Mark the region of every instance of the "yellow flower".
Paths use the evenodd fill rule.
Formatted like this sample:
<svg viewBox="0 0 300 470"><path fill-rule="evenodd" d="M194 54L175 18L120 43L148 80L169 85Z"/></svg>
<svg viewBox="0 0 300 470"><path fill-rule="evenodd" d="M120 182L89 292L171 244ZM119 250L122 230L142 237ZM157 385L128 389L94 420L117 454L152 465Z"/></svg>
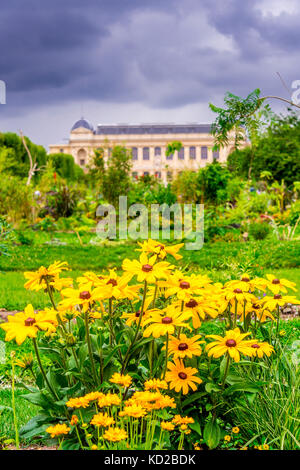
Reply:
<svg viewBox="0 0 300 470"><path fill-rule="evenodd" d="M275 277L275 276L271 274L267 274L266 276L268 280L267 286L273 293L274 294L278 294L281 292L286 293L288 292L286 288L287 287L294 291L298 290L296 288L296 283L289 281L285 279L279 279Z"/></svg>
<svg viewBox="0 0 300 470"><path fill-rule="evenodd" d="M58 436L68 434L70 430L70 428L65 424L58 424L54 426L49 426L46 430L46 432L50 434L52 439Z"/></svg>
<svg viewBox="0 0 300 470"><path fill-rule="evenodd" d="M238 289L242 291L247 293L252 292L256 289L258 289L262 290L265 286L266 282L262 279L258 278L251 280L249 275L247 274L243 274L240 280L236 280L228 281L225 285L225 289L232 289L230 290Z"/></svg>
<svg viewBox="0 0 300 470"><path fill-rule="evenodd" d="M28 336L30 338L35 338L39 330L45 331L49 334L55 331L58 323L54 312L50 309L47 311L42 311L38 313L35 313L31 303L25 308L24 312L20 312L14 315L9 315L7 318L8 322L0 325L0 326L6 333L5 341L10 341L14 339L18 345L22 344Z"/></svg>
<svg viewBox="0 0 300 470"><path fill-rule="evenodd" d="M91 424L98 427L108 427L115 423L115 420L106 413L99 413L95 415L94 415L90 423Z"/></svg>
<svg viewBox="0 0 300 470"><path fill-rule="evenodd" d="M107 407L115 405L119 405L121 402L120 398L117 394L109 393L105 395L98 399L98 405L101 407Z"/></svg>
<svg viewBox="0 0 300 470"><path fill-rule="evenodd" d="M120 417L127 416L137 418L144 417L147 413L145 409L140 405L136 404L132 404L132 405L125 406L123 411L120 411L119 414Z"/></svg>
<svg viewBox="0 0 300 470"><path fill-rule="evenodd" d="M79 289L68 288L62 290L61 293L64 299L60 301L58 305L58 310L65 311L74 309L77 305L81 308L84 313L93 306L96 300L100 300L105 298L106 291L103 288L101 297L99 292L95 293L95 291Z"/></svg>
<svg viewBox="0 0 300 470"><path fill-rule="evenodd" d="M194 423L194 419L191 417L186 417L188 416L183 417L180 415L175 415L172 421L175 425L190 424Z"/></svg>
<svg viewBox="0 0 300 470"><path fill-rule="evenodd" d="M269 445L267 444L263 444L262 448L263 446L263 450L269 450Z"/></svg>
<svg viewBox="0 0 300 470"><path fill-rule="evenodd" d="M137 249L137 251L141 251L147 254L156 254L158 258L163 259L165 259L167 255L168 254L172 255L176 260L182 259L182 255L179 255L178 252L184 245L184 243L179 244L175 245L167 246L160 242L155 241L151 239L147 239L149 240L142 243L138 242L138 244L141 248L142 249Z"/></svg>
<svg viewBox="0 0 300 470"><path fill-rule="evenodd" d="M143 335L146 337L152 336L156 338L163 336L167 334L174 334L175 330L175 327L189 327L184 321L189 318L189 314L184 313L174 309L171 305L165 309L161 310L153 310L149 318L145 320L144 325L148 325L145 329ZM152 323L149 325L147 324Z"/></svg>
<svg viewBox="0 0 300 470"><path fill-rule="evenodd" d="M232 430L233 433L238 434L240 431L239 427L233 427Z"/></svg>
<svg viewBox="0 0 300 470"><path fill-rule="evenodd" d="M125 405L128 406L135 404L141 405L141 406L148 411L161 409L169 407L172 408L176 408L175 400L167 395L163 395L159 392L143 391L136 391L130 399L126 400Z"/></svg>
<svg viewBox="0 0 300 470"><path fill-rule="evenodd" d="M123 375L118 373L114 373L110 380L108 380L112 383L114 383L120 385L124 387L128 387L130 386L132 382L132 378L128 375Z"/></svg>
<svg viewBox="0 0 300 470"><path fill-rule="evenodd" d="M284 330L280 330L279 333L280 336L283 337L286 335L286 331Z"/></svg>
<svg viewBox="0 0 300 470"><path fill-rule="evenodd" d="M190 359L194 356L200 356L202 352L199 341L200 335L196 335L189 339L185 334L181 334L179 338L172 336L170 338L169 347L169 351L172 356L173 353L174 359L189 357Z"/></svg>
<svg viewBox="0 0 300 470"><path fill-rule="evenodd" d="M227 435L225 435L224 438L225 441L230 442L231 440L231 436Z"/></svg>
<svg viewBox="0 0 300 470"><path fill-rule="evenodd" d="M144 386L145 390L154 390L158 391L160 389L167 389L168 387L167 382L164 380L154 379L150 379L144 383Z"/></svg>
<svg viewBox="0 0 300 470"><path fill-rule="evenodd" d="M193 323L193 327L196 329L201 326L201 320L204 320L206 315L208 315L213 318L216 318L218 315L218 296L212 296L210 292L204 291L205 295L197 297L190 298L189 300L184 302L183 312L191 314ZM179 301L177 305L181 310L181 301Z"/></svg>
<svg viewBox="0 0 300 470"><path fill-rule="evenodd" d="M257 357L262 358L264 354L270 357L270 356L274 351L274 347L268 343L266 342L261 342L254 340L250 341L249 342L253 351L252 355Z"/></svg>
<svg viewBox="0 0 300 470"><path fill-rule="evenodd" d="M182 431L186 431L188 428L186 424L182 424L180 427L181 432Z"/></svg>
<svg viewBox="0 0 300 470"><path fill-rule="evenodd" d="M163 430L172 431L175 429L175 425L170 422L162 421L160 424L160 425Z"/></svg>
<svg viewBox="0 0 300 470"><path fill-rule="evenodd" d="M72 415L70 422L71 425L74 426L78 424L78 417L76 415Z"/></svg>
<svg viewBox="0 0 300 470"><path fill-rule="evenodd" d="M80 397L76 398L73 398L69 399L66 403L67 407L72 408L87 408L89 405L89 399L85 397Z"/></svg>
<svg viewBox="0 0 300 470"><path fill-rule="evenodd" d="M255 301L255 296L247 291L243 291L242 289L232 286L230 289L230 287L224 288L225 296L226 300L231 303L236 301L239 303L244 304L244 302L251 302L251 303Z"/></svg>
<svg viewBox="0 0 300 470"><path fill-rule="evenodd" d="M25 272L24 277L29 280L24 284L25 288L29 290L34 290L36 291L47 288L47 283L53 282L58 276L62 270L67 270L68 266L66 262L56 261L47 268L41 266L37 271L33 272Z"/></svg>
<svg viewBox="0 0 300 470"><path fill-rule="evenodd" d="M98 279L94 293L95 297L99 292L99 298L102 298L103 288L105 288L105 297L108 298L123 299L127 298L132 300L138 296L137 292L141 287L138 285L129 286L128 284L131 278L131 274L124 274L122 277L118 276L114 269L109 270L109 275L101 279Z"/></svg>
<svg viewBox="0 0 300 470"><path fill-rule="evenodd" d="M172 267L169 263L164 261L155 263L156 259L156 254L148 259L147 255L143 252L140 256L139 260L133 260L125 259L122 265L122 269L130 274L132 278L136 274L138 282L146 281L149 283L155 283L157 279L167 279L170 273Z"/></svg>
<svg viewBox="0 0 300 470"><path fill-rule="evenodd" d="M15 360L15 364L20 367L25 369L31 369L33 366L34 361L32 353L28 353L28 354L23 355L21 359L17 359Z"/></svg>
<svg viewBox="0 0 300 470"><path fill-rule="evenodd" d="M187 302L194 296L201 293L204 287L211 283L211 280L206 276L197 275L193 274L190 276L184 276L182 272L177 270L173 275L171 275L167 281L159 281L158 286L167 288L164 296L168 299L168 297L176 294L178 299Z"/></svg>
<svg viewBox="0 0 300 470"><path fill-rule="evenodd" d="M105 439L112 442L117 442L122 440L127 439L128 436L126 431L122 429L117 427L115 428L110 427L109 429L104 432L103 437Z"/></svg>
<svg viewBox="0 0 300 470"><path fill-rule="evenodd" d="M267 310L272 312L277 309L278 306L283 306L287 303L291 303L294 305L298 305L300 304L300 300L297 300L295 296L283 296L280 294L276 294L272 297L270 296L266 296L260 300L260 304L262 304L264 309L268 309Z"/></svg>
<svg viewBox="0 0 300 470"><path fill-rule="evenodd" d="M171 389L175 389L176 392L182 391L184 395L188 393L189 387L194 391L198 388L195 383L199 384L203 383L201 379L194 375L198 372L197 369L190 367L185 367L181 360L175 360L175 363L168 363L168 370L165 379L169 384Z"/></svg>
<svg viewBox="0 0 300 470"><path fill-rule="evenodd" d="M89 402L97 400L100 398L101 398L105 395L101 392L95 391L96 392L91 392L85 395L83 398L88 400Z"/></svg>
<svg viewBox="0 0 300 470"><path fill-rule="evenodd" d="M236 329L227 331L225 337L222 337L218 335L207 335L207 337L215 339L212 343L209 343L206 347L209 356L213 356L214 358L218 358L226 353L237 362L240 360L240 353L241 353L247 356L253 356L253 348L252 350L249 341L244 341L244 338L251 333L245 333L241 334L239 328L234 328Z"/></svg>
<svg viewBox="0 0 300 470"><path fill-rule="evenodd" d="M91 450L97 450L98 448L98 446L96 445L92 445L91 448Z"/></svg>

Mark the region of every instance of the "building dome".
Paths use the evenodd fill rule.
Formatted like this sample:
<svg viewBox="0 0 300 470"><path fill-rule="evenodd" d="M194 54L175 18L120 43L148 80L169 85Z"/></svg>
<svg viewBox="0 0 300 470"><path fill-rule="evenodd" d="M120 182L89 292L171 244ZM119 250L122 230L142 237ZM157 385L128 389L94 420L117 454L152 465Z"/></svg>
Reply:
<svg viewBox="0 0 300 470"><path fill-rule="evenodd" d="M76 122L75 123L72 128L71 131L72 131L79 128L84 128L89 130L93 132L93 127L86 119L82 118Z"/></svg>

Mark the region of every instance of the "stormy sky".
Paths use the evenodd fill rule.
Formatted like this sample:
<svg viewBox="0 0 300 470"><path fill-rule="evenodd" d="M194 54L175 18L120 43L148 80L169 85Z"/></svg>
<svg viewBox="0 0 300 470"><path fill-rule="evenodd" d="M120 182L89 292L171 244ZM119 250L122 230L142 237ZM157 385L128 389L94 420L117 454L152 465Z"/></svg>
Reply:
<svg viewBox="0 0 300 470"><path fill-rule="evenodd" d="M47 145L66 141L73 123L83 115L95 125L113 123L211 122L214 118L207 103L222 104L224 93L228 91L244 96L258 86L264 94L276 94L288 98L288 93L276 73L280 73L288 88L294 80L300 79L300 2L295 0L73 0L0 0L0 79L6 82L7 90L6 105L0 105L0 131L15 131L22 129L34 142ZM285 106L276 104L273 109L284 111Z"/></svg>

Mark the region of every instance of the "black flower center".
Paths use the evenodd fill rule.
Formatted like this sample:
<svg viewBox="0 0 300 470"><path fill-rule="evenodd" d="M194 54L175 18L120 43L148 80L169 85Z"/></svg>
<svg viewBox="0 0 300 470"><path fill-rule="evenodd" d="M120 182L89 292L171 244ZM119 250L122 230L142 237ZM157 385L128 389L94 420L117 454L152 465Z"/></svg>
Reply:
<svg viewBox="0 0 300 470"><path fill-rule="evenodd" d="M107 283L107 285L110 284L113 286L116 286L117 285L117 281L114 279L109 279Z"/></svg>
<svg viewBox="0 0 300 470"><path fill-rule="evenodd" d="M251 280L247 277L244 277L240 280L244 282L248 282Z"/></svg>
<svg viewBox="0 0 300 470"><path fill-rule="evenodd" d="M178 373L179 378L183 380L187 379L187 374L183 372L179 372L181 373Z"/></svg>
<svg viewBox="0 0 300 470"><path fill-rule="evenodd" d="M235 347L237 343L236 342L234 339L228 339L226 342L226 346L229 347Z"/></svg>
<svg viewBox="0 0 300 470"><path fill-rule="evenodd" d="M198 304L198 302L196 300L192 299L190 300L184 305L188 308L195 308Z"/></svg>
<svg viewBox="0 0 300 470"><path fill-rule="evenodd" d="M274 299L281 299L282 297L282 295L280 294L275 294L274 297Z"/></svg>
<svg viewBox="0 0 300 470"><path fill-rule="evenodd" d="M86 291L81 291L79 295L80 299L84 300L88 300L91 296L90 292Z"/></svg>
<svg viewBox="0 0 300 470"><path fill-rule="evenodd" d="M147 264L146 264L142 266L142 271L147 272L149 272L153 270L153 267L151 265Z"/></svg>
<svg viewBox="0 0 300 470"><path fill-rule="evenodd" d="M257 344L254 344L250 346L253 348L257 348L257 349L261 347Z"/></svg>
<svg viewBox="0 0 300 470"><path fill-rule="evenodd" d="M32 326L35 322L36 324L36 320L34 318L30 317L28 317L25 321L25 326Z"/></svg>
<svg viewBox="0 0 300 470"><path fill-rule="evenodd" d="M163 318L162 321L163 324L171 324L172 322L173 321L171 317L166 316L166 317Z"/></svg>
<svg viewBox="0 0 300 470"><path fill-rule="evenodd" d="M180 343L178 346L178 350L183 351L187 349L188 349L188 347L187 343Z"/></svg>
<svg viewBox="0 0 300 470"><path fill-rule="evenodd" d="M238 288L237 287L234 291L234 293L242 293L242 290Z"/></svg>
<svg viewBox="0 0 300 470"><path fill-rule="evenodd" d="M272 284L280 284L280 280L278 279L273 279Z"/></svg>
<svg viewBox="0 0 300 470"><path fill-rule="evenodd" d="M190 288L190 283L186 281L181 281L179 285L179 287L183 289L187 289Z"/></svg>

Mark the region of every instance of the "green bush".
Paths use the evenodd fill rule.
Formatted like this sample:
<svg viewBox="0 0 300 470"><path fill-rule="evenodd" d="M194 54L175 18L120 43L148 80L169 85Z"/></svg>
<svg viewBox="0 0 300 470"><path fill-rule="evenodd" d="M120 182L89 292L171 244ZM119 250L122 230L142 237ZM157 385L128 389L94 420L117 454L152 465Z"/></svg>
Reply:
<svg viewBox="0 0 300 470"><path fill-rule="evenodd" d="M249 232L250 236L256 240L263 240L269 235L272 230L270 226L267 223L264 222L260 223L254 223L250 224L249 228Z"/></svg>

